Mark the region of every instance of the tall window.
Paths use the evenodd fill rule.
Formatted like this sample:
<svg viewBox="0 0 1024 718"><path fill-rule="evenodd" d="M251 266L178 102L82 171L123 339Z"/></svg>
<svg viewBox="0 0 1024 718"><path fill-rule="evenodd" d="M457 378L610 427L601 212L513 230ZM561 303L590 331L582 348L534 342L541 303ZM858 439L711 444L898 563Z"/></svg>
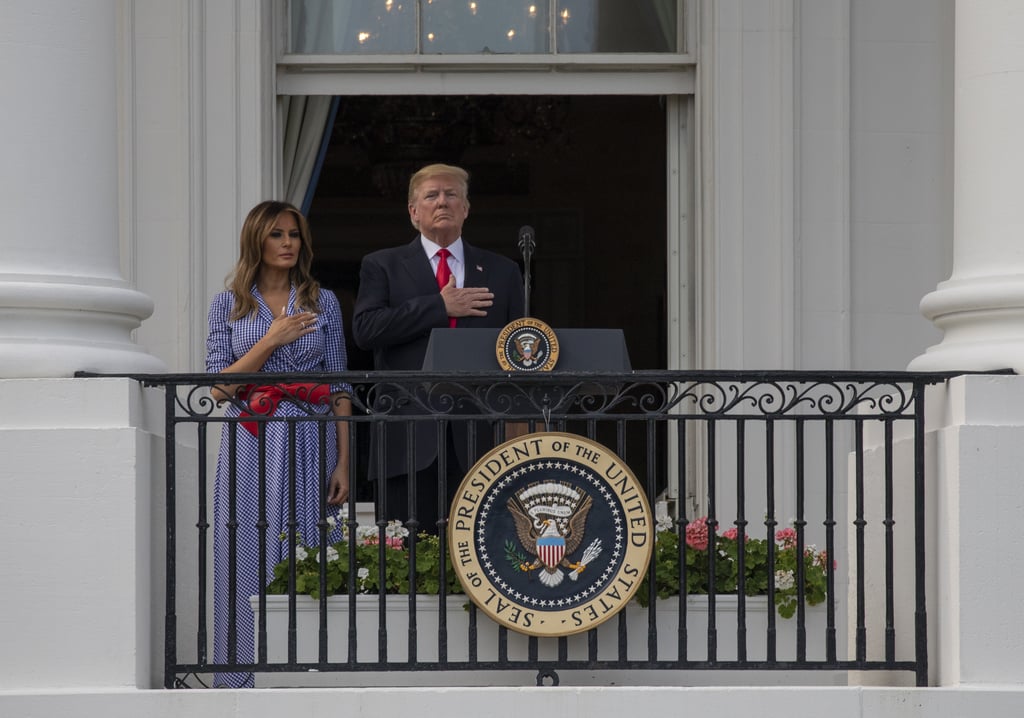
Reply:
<svg viewBox="0 0 1024 718"><path fill-rule="evenodd" d="M290 52L294 54L560 54L589 53L681 53L680 0L292 0L290 15Z"/></svg>

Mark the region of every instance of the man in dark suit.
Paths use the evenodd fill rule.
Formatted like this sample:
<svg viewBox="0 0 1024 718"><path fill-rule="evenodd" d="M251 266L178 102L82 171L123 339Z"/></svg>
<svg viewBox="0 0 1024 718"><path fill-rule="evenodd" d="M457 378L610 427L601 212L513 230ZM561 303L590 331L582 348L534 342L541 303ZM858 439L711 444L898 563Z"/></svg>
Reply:
<svg viewBox="0 0 1024 718"><path fill-rule="evenodd" d="M432 328L499 328L524 315L523 279L517 263L503 256L471 246L462 239L462 226L469 213L468 174L459 167L438 164L424 167L410 178L408 201L409 218L419 234L409 245L372 252L363 259L360 271L360 285L353 316L353 332L356 343L365 350L372 350L376 370L421 370ZM374 428L371 452L371 477L385 477L384 497L377 495L378 510L386 519L413 517L421 530L436 531L438 519L445 515L455 489L480 452L490 446L488 431L478 432L476 443L467 438L467 422L453 422L451 430L442 436L433 422L416 422L411 456L407 453L406 425L393 422L385 433ZM398 405L387 409L391 413L422 413L416 402L397 397ZM415 515L408 510L409 476L415 477ZM445 447L445 477L439 475L438 443ZM377 457L380 439L386 442L383 466ZM444 478L444 497L439 497L440 479Z"/></svg>

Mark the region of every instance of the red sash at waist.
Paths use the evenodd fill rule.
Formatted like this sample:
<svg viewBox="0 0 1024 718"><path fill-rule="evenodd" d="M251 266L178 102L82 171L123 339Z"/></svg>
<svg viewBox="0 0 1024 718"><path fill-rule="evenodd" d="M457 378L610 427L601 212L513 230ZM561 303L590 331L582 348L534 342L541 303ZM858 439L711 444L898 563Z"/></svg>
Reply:
<svg viewBox="0 0 1024 718"><path fill-rule="evenodd" d="M240 413L240 418L254 415L271 416L276 412L279 402L285 397L313 404L327 404L330 394L329 385L308 383L292 383L276 385L248 385L239 392L240 398L247 402L248 410ZM240 422L242 426L254 436L258 436L258 422Z"/></svg>

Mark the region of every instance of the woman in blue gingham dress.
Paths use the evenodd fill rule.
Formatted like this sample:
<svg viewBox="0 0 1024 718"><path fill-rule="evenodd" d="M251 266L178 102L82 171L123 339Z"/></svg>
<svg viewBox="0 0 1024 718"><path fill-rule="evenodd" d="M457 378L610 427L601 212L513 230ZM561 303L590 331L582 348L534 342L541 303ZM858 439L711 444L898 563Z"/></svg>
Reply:
<svg viewBox="0 0 1024 718"><path fill-rule="evenodd" d="M295 468L295 515L303 543L319 544L320 494L326 488L326 501L333 506L343 503L349 494L348 434L343 423L325 422L325 475L321 475L319 421L265 422L224 423L217 466L214 505L214 663L228 661L229 617L234 612L236 663L254 661L254 622L249 599L271 580L274 564L288 556L288 544L279 540L290 521L291 463ZM210 373L301 372L340 372L346 369L346 352L340 307L334 293L320 288L309 274L312 254L307 221L296 208L284 202L265 202L252 209L242 227L240 257L228 290L215 296L210 307L206 367ZM212 391L216 399L236 398L225 410L225 416L238 417L247 397L254 414L272 413L274 419L333 411L338 416L351 415L348 384L325 387L290 385L285 393L314 391L313 398L293 402L278 395L271 411L262 400L275 393L276 388L221 384ZM266 433L264 464L266 495L266 575L259 575L259 497L260 457L258 432ZM235 602L229 606L229 583L231 572L229 521L232 490L236 525L234 545ZM251 673L217 673L213 684L218 687L252 687ZM295 457L289 454L289 430L295 426ZM235 461L232 467L229 451L232 432L235 438Z"/></svg>

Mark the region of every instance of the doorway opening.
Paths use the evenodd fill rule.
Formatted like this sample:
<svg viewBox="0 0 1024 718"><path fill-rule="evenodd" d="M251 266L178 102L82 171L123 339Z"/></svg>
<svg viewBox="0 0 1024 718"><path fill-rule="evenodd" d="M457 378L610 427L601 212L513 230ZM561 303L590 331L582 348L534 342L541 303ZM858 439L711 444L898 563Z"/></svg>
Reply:
<svg viewBox="0 0 1024 718"><path fill-rule="evenodd" d="M664 99L657 96L550 96L521 95L423 96L345 96L341 100L309 214L316 255L312 272L324 286L337 292L342 308L351 370L372 370L372 355L356 347L350 332L361 257L374 250L409 243L416 235L406 212L408 177L423 165L438 161L461 166L470 173L470 213L463 230L466 241L520 261L517 232L523 224L534 227L536 242L531 268L530 314L555 328L622 328L633 369L667 368L667 232L666 111ZM640 478L647 472L642 424L627 434L628 462ZM664 474L664 456L658 462Z"/></svg>

